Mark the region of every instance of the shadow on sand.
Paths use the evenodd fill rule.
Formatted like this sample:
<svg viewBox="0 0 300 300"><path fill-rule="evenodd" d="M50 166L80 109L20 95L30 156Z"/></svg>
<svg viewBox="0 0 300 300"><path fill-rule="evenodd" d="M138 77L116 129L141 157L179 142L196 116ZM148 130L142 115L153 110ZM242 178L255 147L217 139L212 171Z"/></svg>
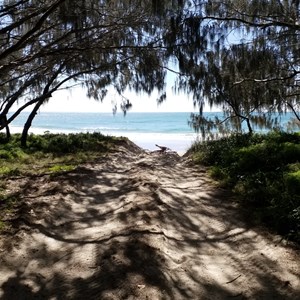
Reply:
<svg viewBox="0 0 300 300"><path fill-rule="evenodd" d="M269 253L276 247L273 242L246 225L226 192L214 187L205 174L204 170L189 167L178 157L158 154L120 155L116 153L110 158L97 164L81 167L75 172L55 177L41 177L23 184L20 199L23 204L20 216L14 220L15 236L6 238L0 257L1 270L0 293L2 300L27 299L282 299L293 300L299 297L299 283L294 280L299 274L299 269L288 266Z"/></svg>

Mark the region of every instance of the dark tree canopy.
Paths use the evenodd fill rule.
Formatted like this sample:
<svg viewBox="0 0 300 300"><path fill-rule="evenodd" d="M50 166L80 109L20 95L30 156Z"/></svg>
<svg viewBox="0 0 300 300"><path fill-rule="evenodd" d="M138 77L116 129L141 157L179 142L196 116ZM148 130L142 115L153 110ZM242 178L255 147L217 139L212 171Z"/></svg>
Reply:
<svg viewBox="0 0 300 300"><path fill-rule="evenodd" d="M24 128L24 140L34 116L42 104L49 100L54 92L69 85L80 84L87 88L88 96L97 100L102 100L106 94L108 86L113 86L120 94L127 88L148 93L156 89L163 93L166 72L164 68L168 55L166 50L163 46L163 20L160 13L167 7L176 9L180 7L173 1L141 1L59 0L44 1L34 0L4 1L0 9L0 43L1 47L0 58L0 116L3 121L0 125L0 129L5 127L23 110L28 106L32 106L32 112ZM22 99L24 104L7 119L7 115L14 104ZM122 108L126 109L131 106L123 104Z"/></svg>
<svg viewBox="0 0 300 300"><path fill-rule="evenodd" d="M173 68L178 70L177 89L193 95L195 105L199 107L199 114L192 116L191 125L205 135L212 131L242 130L244 122L251 133L255 125L271 128L276 126L275 112L279 117L287 111L293 111L299 123L299 72L300 47L299 38L299 1L258 0L225 0L221 1L185 0L143 0L139 1L125 0L48 0L3 0L0 7L0 130L6 128L9 137L9 123L27 107L31 107L32 111L24 127L22 140L25 144L28 130L37 111L57 90L80 84L86 88L88 96L101 101L106 95L108 86L113 86L120 95L128 88L137 92L143 91L149 94L156 88L160 93L159 101L165 101L165 85L166 69ZM224 114L223 119L206 119L203 114L204 103L221 108ZM125 111L132 106L125 98L120 108ZM17 111L12 112L12 106L18 102L22 103Z"/></svg>
<svg viewBox="0 0 300 300"><path fill-rule="evenodd" d="M245 121L250 132L255 124L271 128L277 124L273 113L280 115L288 111L293 111L299 123L299 97L300 93L299 78L300 40L299 1L255 0L226 0L222 1L190 1L190 6L186 5L185 13L174 19L173 26L176 36L181 38L181 46L176 48L175 53L178 59L180 71L184 74L177 81L177 87L193 94L195 103L199 106L200 114L193 117L192 125L204 134L213 129L224 130L228 127L232 129L241 130L241 124ZM202 112L205 103L220 107L224 114L224 119L206 120Z"/></svg>

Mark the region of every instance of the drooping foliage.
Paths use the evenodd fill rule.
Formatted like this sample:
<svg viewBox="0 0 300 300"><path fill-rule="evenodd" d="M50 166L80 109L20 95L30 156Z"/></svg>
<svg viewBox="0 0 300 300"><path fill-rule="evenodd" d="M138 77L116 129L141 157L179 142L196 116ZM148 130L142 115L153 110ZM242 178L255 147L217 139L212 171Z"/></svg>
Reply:
<svg viewBox="0 0 300 300"><path fill-rule="evenodd" d="M38 0L6 0L0 7L0 108L0 129L6 127L21 111L30 106L34 107L24 127L24 143L26 139L27 132L36 113L42 104L49 100L55 91L73 85L80 84L87 88L88 96L97 100L101 100L106 96L108 86L113 86L120 94L127 88L148 93L156 89L163 93L165 73L164 67L167 56L162 40L163 19L160 14L167 7L180 7L173 1L134 1L126 0L122 1L78 0L51 0L46 2ZM7 115L17 101L22 101L21 107L7 119Z"/></svg>
<svg viewBox="0 0 300 300"><path fill-rule="evenodd" d="M195 104L199 106L200 114L194 115L190 124L204 135L214 130L225 133L228 129L242 131L244 121L250 133L255 125L264 126L271 129L278 124L274 114L279 116L288 111L294 111L296 121L300 122L299 113L299 61L300 57L299 46L300 25L299 20L299 1L264 1L248 0L198 1L189 1L184 14L178 16L173 22L173 29L181 39L181 45L176 48L175 52L182 75L177 82L177 88L193 94ZM202 113L204 104L219 108L224 112L223 119L206 119Z"/></svg>
<svg viewBox="0 0 300 300"><path fill-rule="evenodd" d="M255 0L227 0L221 1L201 0L144 0L140 1L124 0L50 0L46 2L39 0L4 0L0 8L0 130L6 128L9 137L8 124L26 108L31 107L31 113L24 127L23 140L25 144L28 130L37 111L57 90L80 84L86 88L88 96L100 101L107 95L107 86L113 86L120 95L128 88L137 92L143 91L149 94L155 89L160 91L159 101L165 101L165 81L166 69L173 68L178 72L176 88L193 95L195 105L199 107L199 113L192 116L191 125L205 136L210 132L226 133L230 130L242 131L245 127L251 133L254 126L277 127L277 120L274 113L279 117L289 110L294 112L296 121L300 122L299 111L299 10L299 1ZM204 104L222 109L224 118L206 119L203 114ZM120 108L125 111L132 106L126 98ZM19 109L8 117L15 102L20 102Z"/></svg>

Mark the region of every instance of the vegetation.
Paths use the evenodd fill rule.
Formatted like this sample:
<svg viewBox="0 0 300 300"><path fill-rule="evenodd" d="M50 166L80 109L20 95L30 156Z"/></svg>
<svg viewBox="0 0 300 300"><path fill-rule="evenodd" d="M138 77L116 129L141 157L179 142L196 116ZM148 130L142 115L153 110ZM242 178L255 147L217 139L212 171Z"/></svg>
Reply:
<svg viewBox="0 0 300 300"><path fill-rule="evenodd" d="M112 86L121 95L126 88L149 93L155 89L163 93L165 73L164 68L168 50L161 43L161 27L164 22L159 16L165 5L157 1L112 1L50 0L45 3L38 0L10 0L1 2L0 9L0 129L6 128L7 139L10 135L9 124L26 108L31 106L32 110L24 127L21 140L22 144L26 144L28 132L34 117L42 105L48 101L56 91L79 85L86 88L87 96L96 100L101 100L106 96L108 86ZM127 98L120 107L124 110L131 108ZM173 7L172 1L167 1L167 7ZM17 103L20 105L17 110L11 108ZM174 5L175 9L179 8L178 4Z"/></svg>
<svg viewBox="0 0 300 300"><path fill-rule="evenodd" d="M292 110L296 126L300 122L299 109L300 92L299 81L299 21L300 1L288 1L226 0L222 1L202 0L184 0L172 1L144 0L136 2L125 0L119 1L51 0L41 4L40 0L6 0L0 6L0 129L6 128L6 136L10 137L9 124L26 108L32 108L22 133L21 142L25 146L32 121L40 107L49 100L56 91L79 84L86 88L88 97L103 101L109 86L114 87L121 97L126 88L139 92L143 91L149 94L156 88L160 93L158 101L166 100L165 86L166 70L173 68L178 76L176 87L194 96L194 102L200 113L192 115L191 126L205 136L210 132L225 134L233 130L241 133L243 122L251 133L255 125L272 128L278 123L274 114L279 115ZM202 115L204 103L222 108L223 118L206 118ZM120 108L126 112L131 106L130 100L124 98ZM16 102L20 107L13 112Z"/></svg>
<svg viewBox="0 0 300 300"><path fill-rule="evenodd" d="M31 173L29 166L41 171L60 172L73 169L80 162L110 148L113 139L96 135L65 135L28 136L28 131L36 114L43 104L50 100L55 91L80 85L86 89L88 97L102 101L106 95L108 87L114 87L121 97L126 89L149 93L156 89L161 93L158 101L165 101L165 88L166 70L175 69L177 74L176 89L193 95L194 103L199 109L199 114L192 114L190 125L206 137L211 133L227 135L233 132L243 133L244 123L250 135L256 125L272 129L278 125L277 117L290 110L294 115L293 125L299 126L300 84L299 20L300 1L214 0L180 0L176 1L146 0L139 1L117 0L48 0L4 0L0 7L0 130L5 129L7 134L1 137L0 154L0 177ZM244 202L255 206L259 217L270 223L281 232L298 238L296 232L299 228L299 135L277 133L265 136L232 135L228 138L195 146L197 160L213 166L210 172L243 196ZM9 125L23 110L32 108L20 136L15 136L6 144L10 137ZM223 117L207 119L202 113L205 103L222 109ZM124 98L121 108L125 113L131 106L130 100ZM19 140L27 149L18 147Z"/></svg>
<svg viewBox="0 0 300 300"><path fill-rule="evenodd" d="M274 132L266 135L261 135L257 134L253 135L246 134L242 135L238 134L215 141L208 141L201 143L197 143L192 146L191 151L196 162L209 166L211 176L219 181L223 186L231 188L238 197L240 203L248 208L246 213L251 213L253 218L259 221L262 221L272 227L281 234L300 242L300 133L289 134L281 132Z"/></svg>
<svg viewBox="0 0 300 300"><path fill-rule="evenodd" d="M5 228L4 216L13 213L15 209L19 204L16 197L12 194L7 194L6 189L6 180L18 176L38 176L47 174L53 176L72 171L76 169L79 164L94 161L98 158L103 156L109 152L114 150L123 143L126 142L126 138L120 138L105 136L99 133L61 134L52 134L48 133L43 135L29 135L28 140L28 147L22 148L19 142L20 134L13 135L9 143L1 143L6 138L4 134L0 134L0 230Z"/></svg>
<svg viewBox="0 0 300 300"><path fill-rule="evenodd" d="M47 133L43 135L29 135L28 140L28 146L25 148L19 145L20 134L13 135L9 143L0 143L0 177L4 177L23 174L32 175L37 175L40 173L49 172L68 171L73 169L80 163L92 160L114 149L118 143L125 140L123 138L119 138L107 136L94 132L96 133L62 134L55 134ZM5 136L0 134L0 140L5 140Z"/></svg>
<svg viewBox="0 0 300 300"><path fill-rule="evenodd" d="M299 70L299 37L300 26L299 21L300 1L287 1L227 0L221 1L207 0L189 1L190 5L185 14L181 14L174 18L172 27L176 38L180 37L180 47L173 48L177 58L180 72L177 83L177 89L193 94L195 105L199 106L200 113L192 116L191 125L205 137L210 132L217 132L225 135L230 131L242 132L242 123L246 125L248 132L252 132L255 125L271 129L279 124L277 117L288 111L294 112L294 122L300 124L299 105L300 101ZM203 114L203 107L208 104L212 107L218 106L224 114L221 118L206 118Z"/></svg>

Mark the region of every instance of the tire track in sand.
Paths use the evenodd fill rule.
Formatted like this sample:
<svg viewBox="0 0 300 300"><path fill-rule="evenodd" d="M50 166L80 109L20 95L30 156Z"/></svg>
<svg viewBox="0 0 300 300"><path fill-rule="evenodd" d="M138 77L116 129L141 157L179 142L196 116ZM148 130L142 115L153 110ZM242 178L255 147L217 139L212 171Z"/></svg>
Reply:
<svg viewBox="0 0 300 300"><path fill-rule="evenodd" d="M207 176L203 168L193 166L191 162L174 154L147 153L131 145L131 150L123 148L94 164L88 164L71 173L54 177L43 177L32 180L10 183L22 189L23 215L15 221L16 233L12 236L1 236L0 255L0 299L201 299L285 299L299 299L300 290L299 275L299 254L296 250L276 244L277 238L256 228L251 228L243 221L241 214L228 193L216 187Z"/></svg>

